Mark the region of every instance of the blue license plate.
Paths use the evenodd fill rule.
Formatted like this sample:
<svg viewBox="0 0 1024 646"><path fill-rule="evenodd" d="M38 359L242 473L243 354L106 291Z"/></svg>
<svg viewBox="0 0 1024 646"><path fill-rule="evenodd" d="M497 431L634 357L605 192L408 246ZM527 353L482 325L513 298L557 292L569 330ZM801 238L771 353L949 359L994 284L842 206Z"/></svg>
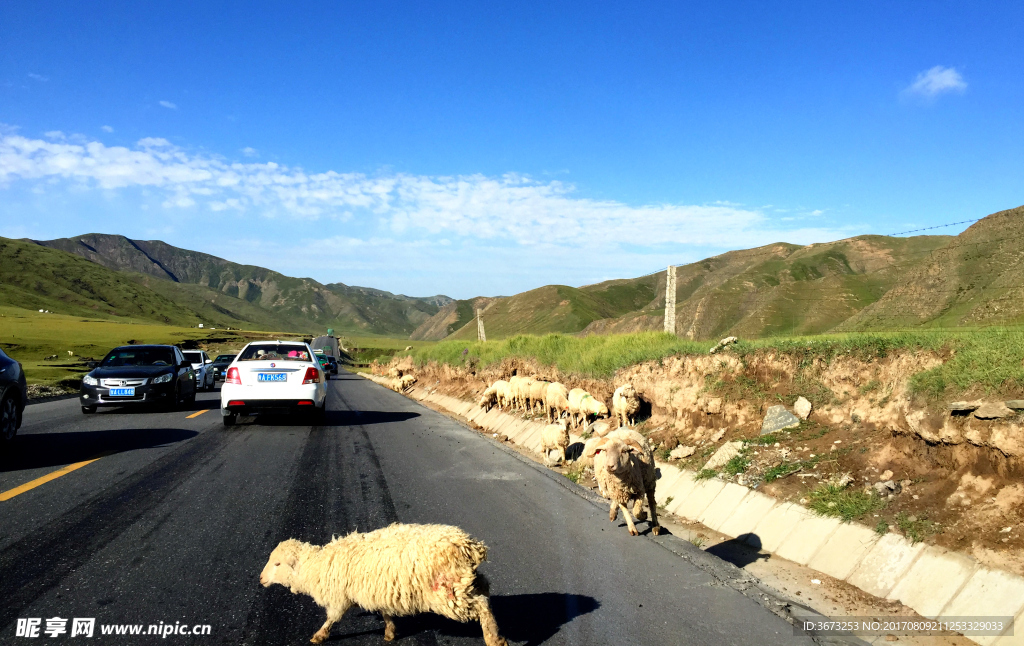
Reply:
<svg viewBox="0 0 1024 646"><path fill-rule="evenodd" d="M258 373L258 382L282 382L287 381L287 374L283 373Z"/></svg>
<svg viewBox="0 0 1024 646"><path fill-rule="evenodd" d="M116 397L135 397L135 390L134 386L129 388L109 388L109 396Z"/></svg>

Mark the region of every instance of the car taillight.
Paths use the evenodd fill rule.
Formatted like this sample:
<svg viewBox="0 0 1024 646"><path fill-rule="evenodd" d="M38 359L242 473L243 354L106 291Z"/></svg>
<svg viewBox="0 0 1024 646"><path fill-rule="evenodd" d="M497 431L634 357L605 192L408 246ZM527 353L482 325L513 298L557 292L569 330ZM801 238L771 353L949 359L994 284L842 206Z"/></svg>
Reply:
<svg viewBox="0 0 1024 646"><path fill-rule="evenodd" d="M240 375L239 371L237 367L230 367L227 372L225 381L229 384L236 384L241 385Z"/></svg>
<svg viewBox="0 0 1024 646"><path fill-rule="evenodd" d="M302 382L304 384L319 383L319 370L314 367L308 367Z"/></svg>
<svg viewBox="0 0 1024 646"><path fill-rule="evenodd" d="M316 403L311 400L299 400L296 405L305 406L309 406L316 405L314 404Z"/></svg>
<svg viewBox="0 0 1024 646"><path fill-rule="evenodd" d="M244 407L245 405L245 401L235 400L230 400L227 405L230 407Z"/></svg>

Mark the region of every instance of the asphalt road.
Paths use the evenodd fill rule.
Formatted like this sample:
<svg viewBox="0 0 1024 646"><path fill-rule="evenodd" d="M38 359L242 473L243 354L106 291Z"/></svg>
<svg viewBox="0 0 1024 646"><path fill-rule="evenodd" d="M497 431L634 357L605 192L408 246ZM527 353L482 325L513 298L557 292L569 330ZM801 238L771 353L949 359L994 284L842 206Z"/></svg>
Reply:
<svg viewBox="0 0 1024 646"><path fill-rule="evenodd" d="M515 644L781 644L810 643L754 599L721 582L700 558L713 559L688 544L698 559L648 537L630 537L621 523L608 523L606 510L574 492L567 482L442 415L357 376L342 373L330 383L327 416L322 427L287 419L250 420L228 430L221 426L217 393L201 394L192 411L157 412L110 409L85 417L75 399L28 406L19 436L0 460L0 492L6 492L72 463L104 457L0 503L0 643L235 644L305 644L324 620L324 612L308 597L258 585L258 576L274 544L290 536L319 544L353 530L372 530L396 521L456 524L489 545L489 561L481 567L492 583L492 605L503 635ZM398 644L483 644L480 627L426 615L398 620ZM68 636L33 640L16 637L17 619L96 618L93 641ZM353 610L334 627L330 643L353 645L384 643L380 616ZM160 624L210 624L210 636L99 637L99 624Z"/></svg>

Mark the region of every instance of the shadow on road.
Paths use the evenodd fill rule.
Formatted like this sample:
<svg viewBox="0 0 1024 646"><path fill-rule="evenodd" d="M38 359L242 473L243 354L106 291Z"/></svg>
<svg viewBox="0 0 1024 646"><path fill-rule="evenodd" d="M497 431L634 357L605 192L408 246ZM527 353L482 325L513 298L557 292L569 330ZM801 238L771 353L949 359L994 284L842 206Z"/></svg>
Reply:
<svg viewBox="0 0 1024 646"><path fill-rule="evenodd" d="M592 612L600 607L600 603L590 596L548 592L532 594L491 596L490 603L502 636L510 641L531 646L542 644L559 632L560 628L577 617ZM395 620L399 637L413 635L426 631L434 631L438 634L451 637L481 637L481 626L476 622L464 624L428 613Z"/></svg>
<svg viewBox="0 0 1024 646"><path fill-rule="evenodd" d="M710 547L704 551L742 568L759 560L766 560L770 558L770 554L760 554L761 540L757 535L748 533Z"/></svg>
<svg viewBox="0 0 1024 646"><path fill-rule="evenodd" d="M197 431L169 428L150 428L146 429L123 429L96 431L20 434L15 436L11 443L0 456L0 472L7 472L63 465L91 459L100 455L152 448L187 440L197 435Z"/></svg>
<svg viewBox="0 0 1024 646"><path fill-rule="evenodd" d="M264 414L255 416L251 422L241 417L241 424L256 424L267 426L358 426L406 421L421 416L417 413L413 412L385 411L327 411L322 419L315 419L300 412L292 414Z"/></svg>

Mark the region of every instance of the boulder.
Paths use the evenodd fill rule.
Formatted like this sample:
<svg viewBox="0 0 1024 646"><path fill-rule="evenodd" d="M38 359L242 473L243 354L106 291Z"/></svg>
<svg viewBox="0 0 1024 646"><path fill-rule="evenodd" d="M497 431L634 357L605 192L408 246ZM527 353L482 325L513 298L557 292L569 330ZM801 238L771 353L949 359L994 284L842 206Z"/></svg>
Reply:
<svg viewBox="0 0 1024 646"><path fill-rule="evenodd" d="M995 402L993 403L987 403L983 404L975 410L974 415L976 418L985 420L990 419L998 419L1013 416L1015 412L1002 402Z"/></svg>
<svg viewBox="0 0 1024 646"><path fill-rule="evenodd" d="M740 453L743 447L743 443L739 441L732 441L726 443L716 451L704 466L703 469L719 469Z"/></svg>
<svg viewBox="0 0 1024 646"><path fill-rule="evenodd" d="M722 428L713 434L710 438L710 442L716 443L722 439L725 435L726 429Z"/></svg>
<svg viewBox="0 0 1024 646"><path fill-rule="evenodd" d="M694 454L696 450L696 447L690 446L684 446L680 445L671 451L669 455L669 459L683 459Z"/></svg>
<svg viewBox="0 0 1024 646"><path fill-rule="evenodd" d="M801 395L794 404L793 411L801 420L806 420L811 412L812 410L812 403Z"/></svg>
<svg viewBox="0 0 1024 646"><path fill-rule="evenodd" d="M980 400L974 401L957 401L950 403L947 407L951 412L968 413L977 409L984 403Z"/></svg>
<svg viewBox="0 0 1024 646"><path fill-rule="evenodd" d="M760 434L764 435L781 430L798 427L800 423L800 419L792 414L783 405L776 405L769 408L763 420L762 427Z"/></svg>
<svg viewBox="0 0 1024 646"><path fill-rule="evenodd" d="M723 399L719 397L712 397L704 400L703 404L704 412L710 415L720 414L722 409Z"/></svg>
<svg viewBox="0 0 1024 646"><path fill-rule="evenodd" d="M1009 400L1004 402L1007 407L1013 410L1018 411L1024 410L1024 400L1020 399L1016 400Z"/></svg>

